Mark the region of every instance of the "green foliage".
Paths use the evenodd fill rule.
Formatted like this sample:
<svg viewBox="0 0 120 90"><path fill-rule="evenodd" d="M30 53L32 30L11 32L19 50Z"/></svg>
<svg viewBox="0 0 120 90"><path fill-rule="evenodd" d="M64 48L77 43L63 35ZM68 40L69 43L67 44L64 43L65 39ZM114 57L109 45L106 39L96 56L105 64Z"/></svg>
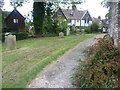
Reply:
<svg viewBox="0 0 120 90"><path fill-rule="evenodd" d="M62 1L60 0L59 2L59 0L55 2L48 1L44 2L34 2L33 9L33 18L34 16L33 20L35 29L35 33L38 34L45 34L46 32L53 33L57 33L60 29L60 31L64 31L62 27L61 28L60 26L58 31L54 31L57 29L52 30L54 29L51 27L56 27L56 24L55 23L60 21L54 21L53 22L52 17L54 13L56 8L58 8L60 3L66 5L66 4L70 4L74 6L78 4L81 4L82 2L82 0L72 1ZM64 24L66 23L64 22L63 22ZM66 27L65 25L64 27Z"/></svg>
<svg viewBox="0 0 120 90"><path fill-rule="evenodd" d="M84 30L87 31L85 32L92 33L101 32L101 29L98 28L101 28L101 25L96 22L94 22Z"/></svg>
<svg viewBox="0 0 120 90"><path fill-rule="evenodd" d="M59 32L67 33L66 32L66 28L67 30L68 24L67 26L68 21L63 19L58 19L58 27L59 25L58 29L59 27Z"/></svg>
<svg viewBox="0 0 120 90"><path fill-rule="evenodd" d="M118 88L119 86L117 82L118 82L118 71L120 59L118 59L119 53L117 48L116 50L116 48L113 44L113 40L108 37L108 35L107 35L103 38L98 39L98 43L96 43L89 48L86 52L88 55L88 59L85 61L81 62L80 67L78 67L78 69L74 77L74 81L73 84L78 87L85 88Z"/></svg>
<svg viewBox="0 0 120 90"><path fill-rule="evenodd" d="M3 43L5 40L5 34L3 32L0 36L0 38L2 41Z"/></svg>
<svg viewBox="0 0 120 90"><path fill-rule="evenodd" d="M16 36L16 40L21 40L29 38L28 37L28 33L26 32L19 32L15 34Z"/></svg>
<svg viewBox="0 0 120 90"><path fill-rule="evenodd" d="M102 6L106 8L109 8L110 6L110 2L109 4L108 0L103 0L101 3Z"/></svg>
<svg viewBox="0 0 120 90"><path fill-rule="evenodd" d="M24 3L29 2L29 0L10 0L11 7L12 6L15 8L23 6Z"/></svg>
<svg viewBox="0 0 120 90"><path fill-rule="evenodd" d="M56 20L51 20L51 21L46 23L46 24L43 25L43 30L44 34L46 33L59 34L57 33L62 32L66 33L66 30L68 26L67 23L68 21L63 20L65 19L58 19Z"/></svg>
<svg viewBox="0 0 120 90"><path fill-rule="evenodd" d="M21 32L13 33L11 32L12 35L16 35L16 40L23 40L28 38L28 33L26 32ZM2 33L0 36L1 39L2 37L2 42L6 41L5 40L5 33Z"/></svg>
<svg viewBox="0 0 120 90"><path fill-rule="evenodd" d="M0 8L2 8L4 4L4 0L0 0Z"/></svg>

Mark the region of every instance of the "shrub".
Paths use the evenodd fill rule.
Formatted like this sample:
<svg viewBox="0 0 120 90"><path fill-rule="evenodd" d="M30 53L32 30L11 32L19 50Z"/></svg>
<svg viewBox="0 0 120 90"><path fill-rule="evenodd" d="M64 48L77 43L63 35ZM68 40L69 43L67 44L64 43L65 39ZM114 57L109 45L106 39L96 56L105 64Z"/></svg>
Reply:
<svg viewBox="0 0 120 90"><path fill-rule="evenodd" d="M42 34L43 33L44 34L48 33L55 34L59 34L59 32L63 32L66 33L66 30L68 26L67 23L68 21L63 20L65 19L60 19L60 18L56 20L52 20L48 22L46 22L43 26Z"/></svg>
<svg viewBox="0 0 120 90"><path fill-rule="evenodd" d="M4 33L0 35L0 39L2 40L3 43L5 40L5 34Z"/></svg>
<svg viewBox="0 0 120 90"><path fill-rule="evenodd" d="M96 22L93 22L90 26L86 27L85 31L88 33L95 33L103 31L102 30L98 28L102 27Z"/></svg>
<svg viewBox="0 0 120 90"><path fill-rule="evenodd" d="M58 27L59 25L58 30L60 32L66 33L66 28L67 30L68 24L67 26L68 21L66 21L63 19L58 19Z"/></svg>
<svg viewBox="0 0 120 90"><path fill-rule="evenodd" d="M16 32L12 33L14 32L9 32L10 34L15 35L16 35L16 40L21 40L29 38L28 37L28 33L26 32L20 32L14 33ZM0 35L0 39L2 36L2 42L6 41L5 40L5 33L3 33Z"/></svg>
<svg viewBox="0 0 120 90"><path fill-rule="evenodd" d="M103 38L98 39L98 43L96 43L92 46L86 51L89 58L85 61L81 62L80 68L79 66L78 69L73 79L74 79L73 83L75 86L83 88L83 87L96 88L118 88L119 86L117 82L118 82L118 70L120 66L119 64L120 60L118 57L119 55L118 49L115 47L112 40L107 37L109 36L106 36Z"/></svg>
<svg viewBox="0 0 120 90"><path fill-rule="evenodd" d="M21 40L29 38L28 37L28 33L26 32L19 32L15 34L16 36L16 40Z"/></svg>

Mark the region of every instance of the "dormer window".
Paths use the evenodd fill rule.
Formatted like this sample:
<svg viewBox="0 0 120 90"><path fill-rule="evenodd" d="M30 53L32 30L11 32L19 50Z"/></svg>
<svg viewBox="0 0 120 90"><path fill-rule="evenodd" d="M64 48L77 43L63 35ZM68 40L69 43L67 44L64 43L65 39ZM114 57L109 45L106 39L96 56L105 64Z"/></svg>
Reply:
<svg viewBox="0 0 120 90"><path fill-rule="evenodd" d="M18 19L13 19L13 23L18 23Z"/></svg>
<svg viewBox="0 0 120 90"><path fill-rule="evenodd" d="M74 12L72 10L70 14L72 16L74 16Z"/></svg>
<svg viewBox="0 0 120 90"><path fill-rule="evenodd" d="M56 15L61 16L62 16L62 13L59 13Z"/></svg>

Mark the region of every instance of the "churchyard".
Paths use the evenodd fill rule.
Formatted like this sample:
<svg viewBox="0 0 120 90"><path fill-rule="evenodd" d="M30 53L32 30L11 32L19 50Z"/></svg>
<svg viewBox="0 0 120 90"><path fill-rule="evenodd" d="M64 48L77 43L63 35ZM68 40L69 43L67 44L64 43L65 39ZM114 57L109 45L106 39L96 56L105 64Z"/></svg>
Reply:
<svg viewBox="0 0 120 90"><path fill-rule="evenodd" d="M56 37L52 37L38 38L34 38L23 40L17 41L16 44L16 49L14 50L9 51L5 49L5 43L2 44L2 59L3 77L3 88L7 87L8 88L22 88L26 87L26 85L30 83L30 81L34 79L39 72L47 65L51 63L52 61L56 60L67 51L75 46L81 42L87 39L96 35L98 34L85 34L83 35L75 35L65 36L64 38Z"/></svg>

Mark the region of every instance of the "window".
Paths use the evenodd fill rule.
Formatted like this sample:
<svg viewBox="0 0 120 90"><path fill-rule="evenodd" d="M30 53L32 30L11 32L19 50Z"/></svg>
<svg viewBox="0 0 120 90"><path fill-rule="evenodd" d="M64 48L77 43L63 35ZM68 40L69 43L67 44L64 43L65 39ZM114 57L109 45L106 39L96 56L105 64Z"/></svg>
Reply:
<svg viewBox="0 0 120 90"><path fill-rule="evenodd" d="M18 19L13 19L13 23L18 23Z"/></svg>
<svg viewBox="0 0 120 90"><path fill-rule="evenodd" d="M79 20L76 21L79 22Z"/></svg>
<svg viewBox="0 0 120 90"><path fill-rule="evenodd" d="M56 15L61 16L62 16L62 13L59 13Z"/></svg>

